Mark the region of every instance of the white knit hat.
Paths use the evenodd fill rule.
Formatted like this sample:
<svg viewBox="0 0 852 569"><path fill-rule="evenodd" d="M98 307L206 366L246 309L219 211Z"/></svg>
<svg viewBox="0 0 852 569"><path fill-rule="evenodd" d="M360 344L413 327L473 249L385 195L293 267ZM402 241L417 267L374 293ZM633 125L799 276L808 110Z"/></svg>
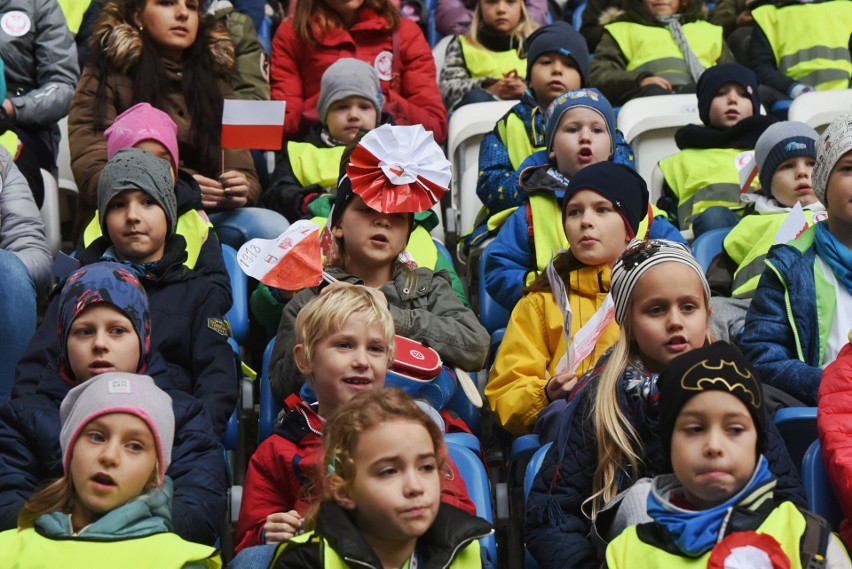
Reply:
<svg viewBox="0 0 852 569"><path fill-rule="evenodd" d="M852 114L845 114L834 119L820 137L816 146L816 159L812 175L814 192L819 201L828 206L826 196L828 180L835 165L843 155L852 150Z"/></svg>

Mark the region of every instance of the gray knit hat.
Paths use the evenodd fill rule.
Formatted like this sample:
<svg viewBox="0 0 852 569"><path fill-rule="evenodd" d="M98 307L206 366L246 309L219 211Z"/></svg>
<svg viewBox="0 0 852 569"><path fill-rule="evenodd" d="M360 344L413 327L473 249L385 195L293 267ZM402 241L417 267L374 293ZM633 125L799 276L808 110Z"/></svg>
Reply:
<svg viewBox="0 0 852 569"><path fill-rule="evenodd" d="M814 158L816 153L815 145L818 134L813 128L804 123L793 121L785 121L773 124L767 128L757 141L755 148L755 159L757 164L762 192L768 196L771 195L771 181L774 174L781 163L791 158L802 156Z"/></svg>
<svg viewBox="0 0 852 569"><path fill-rule="evenodd" d="M327 68L322 75L320 93L317 104L317 108L320 121L325 124L329 107L335 102L351 96L363 97L373 103L379 115L383 105L383 97L378 75L371 65L355 58L342 58Z"/></svg>
<svg viewBox="0 0 852 569"><path fill-rule="evenodd" d="M165 212L168 227L167 238L174 234L177 222L177 203L174 190L174 185L169 162L138 148L126 148L117 152L109 161L101 172L98 185L98 213L103 235L109 239L106 227L106 216L108 203L117 195L126 190L142 190L151 196Z"/></svg>
<svg viewBox="0 0 852 569"><path fill-rule="evenodd" d="M852 114L845 114L834 119L820 137L817 143L817 151L815 164L812 176L815 196L828 208L826 197L828 179L835 165L843 155L852 150Z"/></svg>
<svg viewBox="0 0 852 569"><path fill-rule="evenodd" d="M158 483L162 483L170 463L174 439L175 421L171 397L159 388L149 376L118 372L111 372L96 376L70 390L60 405L61 424L60 443L65 474L70 473L71 450L87 424L98 417L113 413L125 413L137 416L147 424L154 436L158 457Z"/></svg>

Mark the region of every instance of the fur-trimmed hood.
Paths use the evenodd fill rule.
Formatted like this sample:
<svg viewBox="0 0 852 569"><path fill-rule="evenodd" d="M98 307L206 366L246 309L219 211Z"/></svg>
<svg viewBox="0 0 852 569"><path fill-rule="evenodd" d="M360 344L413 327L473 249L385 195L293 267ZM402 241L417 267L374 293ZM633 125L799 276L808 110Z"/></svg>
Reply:
<svg viewBox="0 0 852 569"><path fill-rule="evenodd" d="M618 21L627 21L645 25L660 26L664 25L652 15L640 0L625 0L620 7L610 7L603 10L599 18L599 23L603 26ZM687 1L688 5L680 11L682 24L708 18L709 11L704 3L699 0L681 0L682 4Z"/></svg>
<svg viewBox="0 0 852 569"><path fill-rule="evenodd" d="M139 29L131 22L127 22L122 16L118 2L107 2L103 7L94 27L91 38L91 48L103 52L108 65L124 74L138 62L142 55L143 41ZM210 51L217 74L230 74L234 69L236 60L235 47L231 36L225 27L208 16L200 16L197 41L205 41Z"/></svg>

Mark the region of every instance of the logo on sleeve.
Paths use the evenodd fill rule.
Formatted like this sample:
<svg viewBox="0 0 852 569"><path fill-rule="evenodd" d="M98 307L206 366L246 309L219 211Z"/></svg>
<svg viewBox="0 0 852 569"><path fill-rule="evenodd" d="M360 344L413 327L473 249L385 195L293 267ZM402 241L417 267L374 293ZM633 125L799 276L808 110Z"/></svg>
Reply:
<svg viewBox="0 0 852 569"><path fill-rule="evenodd" d="M208 328L217 333L221 335L226 337L230 335L230 328L229 324L226 320L219 318L208 318Z"/></svg>

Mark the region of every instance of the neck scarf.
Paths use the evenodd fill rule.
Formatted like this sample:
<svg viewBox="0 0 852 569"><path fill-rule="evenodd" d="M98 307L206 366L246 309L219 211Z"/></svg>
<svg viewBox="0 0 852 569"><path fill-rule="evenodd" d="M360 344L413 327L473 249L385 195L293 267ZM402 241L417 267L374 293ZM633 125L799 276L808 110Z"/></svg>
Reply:
<svg viewBox="0 0 852 569"><path fill-rule="evenodd" d="M700 76L706 70L692 50L684 34L680 21L680 15L676 14L671 16L661 16L656 18L667 26L675 41L678 47L683 54L689 73L692 78L693 82L697 83Z"/></svg>
<svg viewBox="0 0 852 569"><path fill-rule="evenodd" d="M845 286L847 291L852 295L852 251L844 244L837 239L829 230L827 222L821 222L816 224L815 237L815 246L817 254L828 264L836 278L841 284Z"/></svg>

